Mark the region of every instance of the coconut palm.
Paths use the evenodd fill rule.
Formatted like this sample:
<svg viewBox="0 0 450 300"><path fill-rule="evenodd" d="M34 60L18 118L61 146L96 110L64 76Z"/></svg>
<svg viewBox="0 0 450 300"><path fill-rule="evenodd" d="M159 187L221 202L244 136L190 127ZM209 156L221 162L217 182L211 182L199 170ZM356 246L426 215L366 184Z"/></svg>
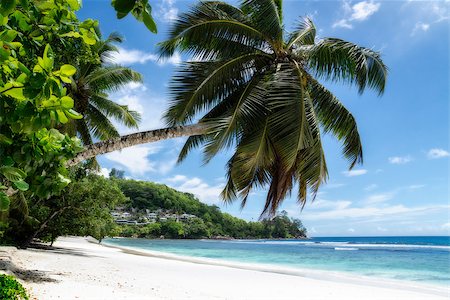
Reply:
<svg viewBox="0 0 450 300"><path fill-rule="evenodd" d="M141 82L141 75L129 68L112 63L112 55L118 50L113 43L122 43L122 37L116 33L112 33L106 40L99 41L92 47L92 51L99 57L99 61L80 62L73 83L70 87L70 92L75 101L75 110L85 116L80 120L73 120L64 128L73 135L78 135L85 145L90 145L95 140L105 140L119 137L120 135L115 125L111 121L111 117L119 123L131 128L138 128L138 123L140 119L139 113L129 110L127 106L118 104L109 98L109 93L118 91L129 83L136 82Z"/></svg>
<svg viewBox="0 0 450 300"><path fill-rule="evenodd" d="M233 154L227 163L227 183L222 193L223 198L227 203L241 198L242 207L246 203L250 192L256 188L268 188L263 214L273 215L281 203L294 187L298 188L298 202L303 207L310 192L314 198L320 186L327 179L327 168L321 141L321 133L331 133L342 143L344 156L348 159L350 169L363 160L362 145L354 117L332 93L322 85L321 80L356 85L361 94L368 87L382 95L385 88L387 70L378 52L335 38L317 39L315 26L310 18L302 18L291 33L285 31L282 16L282 0L243 0L239 7L216 1L199 3L188 12L181 15L171 28L169 39L160 45L162 57L168 57L179 51L189 54L194 59L181 65L170 86L172 101L164 117L170 128L136 134L94 145L78 156L72 163L106 152L137 144L173 137L190 135L180 154L179 161L183 160L193 148L202 147L206 163L223 149L233 149Z"/></svg>

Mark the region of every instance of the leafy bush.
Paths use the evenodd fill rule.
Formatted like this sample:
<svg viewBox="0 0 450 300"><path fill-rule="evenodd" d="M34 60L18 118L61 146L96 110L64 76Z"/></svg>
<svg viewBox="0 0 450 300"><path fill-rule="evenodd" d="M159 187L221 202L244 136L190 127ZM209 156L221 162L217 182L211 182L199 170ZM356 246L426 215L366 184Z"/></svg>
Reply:
<svg viewBox="0 0 450 300"><path fill-rule="evenodd" d="M27 300L29 299L23 286L12 276L1 274L0 275L0 299L5 300Z"/></svg>

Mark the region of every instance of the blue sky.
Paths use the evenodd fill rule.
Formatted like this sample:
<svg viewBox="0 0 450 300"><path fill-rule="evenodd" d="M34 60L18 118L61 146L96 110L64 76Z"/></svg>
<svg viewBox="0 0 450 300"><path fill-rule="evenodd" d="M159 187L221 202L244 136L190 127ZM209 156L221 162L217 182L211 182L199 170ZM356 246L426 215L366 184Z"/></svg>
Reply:
<svg viewBox="0 0 450 300"><path fill-rule="evenodd" d="M284 18L287 30L292 29L299 17L309 15L317 25L319 37L338 37L379 51L390 70L385 94L381 97L370 91L360 96L354 88L325 83L351 111L357 120L364 147L364 164L349 172L347 162L342 156L340 146L332 136L325 136L324 143L329 172L329 180L313 203L308 203L303 211L297 206L295 197L286 200L282 206L291 216L301 218L312 236L416 235L448 235L450 231L449 210L449 57L449 1L284 1ZM163 0L150 1L159 30L157 35L152 34L130 16L122 20L117 20L108 0L85 0L78 17L98 19L105 36L115 30L125 36L117 62L130 66L144 75L144 83L130 85L110 97L142 113L141 130L161 128L164 124L160 117L169 100L167 85L178 63L188 58L178 54L165 62L157 61L156 43L165 39L172 20L197 1ZM179 190L193 193L206 203L219 205L223 211L248 220L257 220L264 203L264 190L255 192L241 212L238 203L226 206L222 205L218 196L224 184L225 164L230 153L222 153L207 165L203 167L200 152L194 152L180 166L174 163L184 138L151 144L143 145L104 155L99 160L105 172L114 167L125 170L128 177L164 183ZM125 134L133 131L122 128L121 133Z"/></svg>

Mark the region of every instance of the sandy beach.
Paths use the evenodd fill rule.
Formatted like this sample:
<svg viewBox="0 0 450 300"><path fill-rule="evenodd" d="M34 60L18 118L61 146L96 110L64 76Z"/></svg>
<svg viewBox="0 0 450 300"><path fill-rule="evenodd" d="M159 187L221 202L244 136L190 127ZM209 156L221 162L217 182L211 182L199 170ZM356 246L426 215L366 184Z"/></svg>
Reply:
<svg viewBox="0 0 450 300"><path fill-rule="evenodd" d="M449 299L449 289L429 286L363 279L351 279L314 272L305 272L285 274L281 271L235 264L227 266L221 263L212 264L206 260L184 258L180 260L173 256L162 257L151 253L142 253L100 245L85 238L63 237L54 244L56 250L43 250L35 249L19 250L12 247L0 247L1 268L19 277L34 299L44 300L61 299L243 299L400 299L416 300Z"/></svg>

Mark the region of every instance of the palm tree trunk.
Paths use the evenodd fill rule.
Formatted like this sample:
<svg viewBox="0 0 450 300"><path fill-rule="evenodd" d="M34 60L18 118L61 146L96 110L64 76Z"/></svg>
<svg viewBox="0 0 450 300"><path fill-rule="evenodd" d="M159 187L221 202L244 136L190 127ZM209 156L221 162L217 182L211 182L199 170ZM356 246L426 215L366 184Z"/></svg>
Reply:
<svg viewBox="0 0 450 300"><path fill-rule="evenodd" d="M84 150L76 155L74 158L66 163L67 166L73 166L83 161L96 156L136 145L154 142L178 137L198 135L203 134L207 128L202 124L192 124L194 125L172 127L136 133L123 136L119 138L103 141L86 146Z"/></svg>

